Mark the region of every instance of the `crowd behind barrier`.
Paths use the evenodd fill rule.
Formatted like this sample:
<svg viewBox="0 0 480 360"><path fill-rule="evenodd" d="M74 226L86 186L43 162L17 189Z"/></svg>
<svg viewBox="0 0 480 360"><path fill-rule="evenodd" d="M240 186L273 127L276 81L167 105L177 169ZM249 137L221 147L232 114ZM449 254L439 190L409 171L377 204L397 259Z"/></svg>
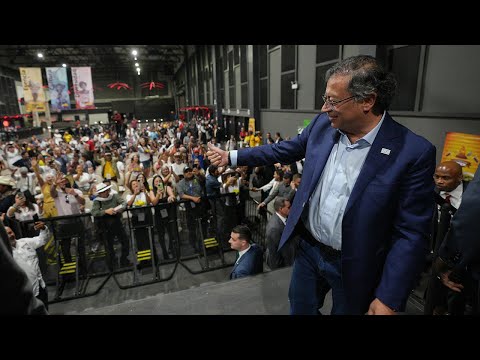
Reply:
<svg viewBox="0 0 480 360"><path fill-rule="evenodd" d="M203 197L199 206L203 209L200 217L193 219L195 224L195 234L190 233L185 207L190 202L185 200L126 209L122 214L121 226L126 230L128 239L128 257L130 262L126 267L111 260L119 258L122 247L118 237L111 239L113 246L110 250L107 244L109 239L102 236L102 232L109 234L100 219L89 213L38 219L44 222L51 232L51 237L45 248L47 256L42 267L47 285L55 289L55 294L50 303L88 296L97 294L112 276L121 290L172 279L178 265L183 265L192 275L231 266L234 264L225 260L224 253L230 251L228 242L230 225L246 224L252 229L253 241L264 248L264 237L266 225L266 216L259 216L256 208L259 202L249 197L242 205L246 210L238 209L228 221L228 227L218 222L225 221L226 201L236 197L237 193L230 193ZM32 236L36 235L32 228L34 220L20 221L11 220L10 225L19 237ZM64 292L66 284L71 284L72 291L67 296ZM191 267L191 259L198 259L198 264ZM193 236L199 247L196 247L189 239ZM90 280L95 278L101 278L94 286ZM241 219L237 214L244 214Z"/></svg>

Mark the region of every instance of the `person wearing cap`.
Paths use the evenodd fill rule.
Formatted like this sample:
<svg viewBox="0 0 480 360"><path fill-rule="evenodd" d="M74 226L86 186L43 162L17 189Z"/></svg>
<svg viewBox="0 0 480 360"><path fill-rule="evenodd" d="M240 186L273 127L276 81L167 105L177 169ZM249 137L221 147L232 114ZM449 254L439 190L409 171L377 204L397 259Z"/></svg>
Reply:
<svg viewBox="0 0 480 360"><path fill-rule="evenodd" d="M102 167L102 177L105 179L109 179L113 181L116 181L119 176L118 171L117 165L118 159L117 157L112 157L112 153L107 151L101 159L98 155L98 153L95 158L95 159Z"/></svg>
<svg viewBox="0 0 480 360"><path fill-rule="evenodd" d="M177 189L180 199L188 201L185 203L187 224L189 235L189 239L192 246L198 253L200 249L199 242L203 240L198 236L199 232L197 229L197 219L202 217L203 209L201 198L203 194L203 190L201 184L194 176L193 169L187 166L183 171L184 178L177 183ZM203 237L206 237L206 227L202 218Z"/></svg>
<svg viewBox="0 0 480 360"><path fill-rule="evenodd" d="M10 176L6 176L2 175L4 176L0 176L0 214L6 213L11 206L15 203L15 194L16 190L14 188L16 184L14 180Z"/></svg>
<svg viewBox="0 0 480 360"><path fill-rule="evenodd" d="M111 186L104 183L97 184L96 196L93 202L91 213L95 218L95 222L97 233L107 247L107 259L110 269L114 270L116 263L116 258L113 245L114 236L117 236L121 244L121 248L120 267L127 267L132 265L128 259L129 251L129 241L121 220L121 212L126 209L126 202L118 193L111 191Z"/></svg>
<svg viewBox="0 0 480 360"><path fill-rule="evenodd" d="M19 173L14 173L13 177L16 183L16 186L19 191L24 192L29 191L33 196L35 193L35 188L37 185L37 181L34 173L33 172L29 173L27 168L26 167L22 167L19 169Z"/></svg>

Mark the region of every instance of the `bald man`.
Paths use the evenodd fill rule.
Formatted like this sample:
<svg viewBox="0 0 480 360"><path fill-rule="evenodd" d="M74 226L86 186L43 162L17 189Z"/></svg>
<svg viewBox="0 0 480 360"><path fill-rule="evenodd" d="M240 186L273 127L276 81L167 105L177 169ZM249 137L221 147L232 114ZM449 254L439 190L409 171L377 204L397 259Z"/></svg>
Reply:
<svg viewBox="0 0 480 360"><path fill-rule="evenodd" d="M441 162L437 167L434 174L435 188L435 200L437 209L434 213L432 225L431 250L433 261L438 255L438 250L444 239L450 227L451 218L459 207L462 200L462 196L467 184L463 182L462 167L455 161ZM427 287L425 297L424 315L440 315L448 313L454 315L462 315L465 307L465 298L462 294L456 293L450 290L441 283L436 274L431 274Z"/></svg>

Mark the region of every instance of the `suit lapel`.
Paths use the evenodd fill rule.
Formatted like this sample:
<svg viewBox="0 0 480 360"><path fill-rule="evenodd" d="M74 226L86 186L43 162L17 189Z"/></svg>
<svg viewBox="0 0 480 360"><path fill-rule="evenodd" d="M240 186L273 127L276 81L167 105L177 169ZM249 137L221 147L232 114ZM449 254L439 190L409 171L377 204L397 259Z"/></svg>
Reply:
<svg viewBox="0 0 480 360"><path fill-rule="evenodd" d="M395 134L394 123L387 112L383 123L366 158L363 166L356 181L345 210L346 215L358 198L363 192L365 188L373 179L379 171L381 169L389 162L394 161L399 151L399 143L394 140L399 134ZM390 150L388 154L384 153L388 151Z"/></svg>

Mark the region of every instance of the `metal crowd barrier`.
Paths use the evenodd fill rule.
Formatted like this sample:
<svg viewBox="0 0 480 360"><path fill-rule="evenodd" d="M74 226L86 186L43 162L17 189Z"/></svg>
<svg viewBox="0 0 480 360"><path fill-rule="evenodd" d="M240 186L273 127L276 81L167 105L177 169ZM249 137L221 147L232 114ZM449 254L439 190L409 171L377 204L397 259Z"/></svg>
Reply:
<svg viewBox="0 0 480 360"><path fill-rule="evenodd" d="M57 302L96 295L112 277L120 289L125 289L171 280L179 264L192 274L197 274L234 266L234 256L229 263L224 255L232 250L229 243L231 228L242 223L250 227L254 236L253 241L265 248L266 215L259 214L256 208L258 202L250 197L242 201L238 202L238 194L233 193L212 197L203 197L200 203L192 207L192 202L183 200L178 202L126 209L122 214L115 226L107 226L89 213L40 219L49 227L52 236L44 247L47 258L42 270L47 286L55 286L55 294L49 303ZM10 223L18 238L36 236L32 221L18 222L10 219ZM117 263L118 255L125 252L122 243L128 248L128 263ZM125 231L126 241L122 237L120 226Z"/></svg>

